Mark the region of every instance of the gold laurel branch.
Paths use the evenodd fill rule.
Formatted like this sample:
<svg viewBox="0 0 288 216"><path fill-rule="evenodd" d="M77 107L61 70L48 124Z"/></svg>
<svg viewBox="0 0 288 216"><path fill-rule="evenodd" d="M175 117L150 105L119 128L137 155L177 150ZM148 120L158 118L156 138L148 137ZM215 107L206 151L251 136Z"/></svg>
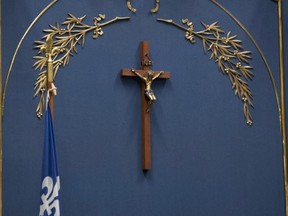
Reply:
<svg viewBox="0 0 288 216"><path fill-rule="evenodd" d="M3 88L2 103L2 111L1 115L3 116L4 115L5 101L7 89L9 81L10 76L12 72L12 70L16 57L21 46L24 40L31 29L35 24L43 15L45 13L57 2L58 2L58 0L54 0L45 7L35 18L31 23L23 35L18 44L16 48L10 63L9 67L5 80L4 88Z"/></svg>
<svg viewBox="0 0 288 216"><path fill-rule="evenodd" d="M36 46L34 48L39 50L38 55L32 57L36 60L33 66L36 70L40 70L36 81L34 85L35 92L34 97L40 97L36 110L37 117L41 119L43 115L44 100L43 99L46 91L47 75L47 63L48 61L47 50L51 50L51 45L48 44L48 38L53 39L52 48L53 46L52 54L51 52L53 63L53 69L54 73L53 77L54 81L60 67L64 67L69 64L70 57L77 53L77 49L76 46L79 45L84 46L85 42L86 34L90 32L93 32L92 38L96 39L104 34L102 27L118 21L127 20L131 17L116 17L113 19L106 22L102 22L105 18L105 14L100 14L93 19L93 25L88 25L83 22L86 16L78 18L71 14L68 14L68 16L64 22L61 25L57 24L54 26L50 24L49 29L45 29L44 32L46 33L40 41L35 41Z"/></svg>
<svg viewBox="0 0 288 216"><path fill-rule="evenodd" d="M275 96L276 101L279 114L280 115L281 115L280 102L278 93L273 73L265 56L262 50L257 42L250 32L247 29L234 15L221 5L221 4L214 0L209 0L215 4L227 14L234 20L247 35L255 46L259 53L268 71L268 72L272 85Z"/></svg>
<svg viewBox="0 0 288 216"><path fill-rule="evenodd" d="M218 68L223 74L228 76L235 94L242 100L243 104L243 111L246 121L247 125L251 126L253 121L249 108L250 107L254 108L252 101L252 93L247 82L253 79L254 75L252 71L253 67L249 65L249 61L251 58L251 52L243 49L242 45L242 41L237 39L237 35L232 35L231 32L225 33L218 24L218 21L208 25L202 22L201 23L205 29L201 31L194 31L194 24L187 19L183 19L182 22L185 26L180 25L172 20L158 19L158 21L164 22L175 26L185 31L186 32L185 37L192 44L196 42L195 38L198 38L202 40L203 48L205 52L207 51L211 52L210 59L214 59L217 64Z"/></svg>

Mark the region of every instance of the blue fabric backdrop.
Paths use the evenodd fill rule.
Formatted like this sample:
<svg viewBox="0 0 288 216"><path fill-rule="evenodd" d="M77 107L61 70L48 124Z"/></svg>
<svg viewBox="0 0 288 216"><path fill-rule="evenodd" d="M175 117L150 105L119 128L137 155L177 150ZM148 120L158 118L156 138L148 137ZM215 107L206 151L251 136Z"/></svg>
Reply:
<svg viewBox="0 0 288 216"><path fill-rule="evenodd" d="M87 35L86 43L71 60L68 66L60 70L56 79L58 94L55 100L55 116L54 129L57 146L59 173L61 177L61 204L63 215L132 216L192 216L228 215L237 216L284 216L284 199L281 136L276 102L268 72L259 54L247 36L231 18L211 2L200 0L188 1L162 0L160 11L152 16L149 11L154 5L154 1L131 1L138 12L134 15L126 8L126 1L61 0L42 17L26 38L15 62L8 88L4 117L3 164L3 206L4 216L37 215L39 211L39 202L44 123L36 118L35 111L37 100L33 100L33 87L37 74L32 67L34 63L33 56L37 54L33 42L43 36L42 30L57 22L62 23L70 12L78 17L87 15L86 22L91 24L94 17L104 12L108 20L118 16L131 16L131 20L104 27L104 35L96 40L92 40L92 35ZM251 111L255 122L251 128L246 126L242 111L242 102L233 93L229 79L218 71L217 66L203 51L201 40L192 46L185 38L184 31L155 21L159 17L174 20L179 23L184 17L193 22L196 30L202 30L201 22L210 23L217 21L226 32L230 31L243 41L244 48L252 51L255 78L250 82L255 109ZM121 68L139 68L139 43L143 40L149 40L154 69L171 71L171 80L154 82L154 90L158 99L151 109L152 135L152 170L146 174L141 171L141 140L140 85L139 80L121 78L120 73ZM278 45L277 4L268 0L218 0L245 25L260 45L274 73L278 87ZM49 1L15 0L3 0L3 71L4 78L14 50L23 33L34 18ZM285 22L285 40L287 40L287 22ZM283 19L287 20L287 4L285 0L286 10Z"/></svg>

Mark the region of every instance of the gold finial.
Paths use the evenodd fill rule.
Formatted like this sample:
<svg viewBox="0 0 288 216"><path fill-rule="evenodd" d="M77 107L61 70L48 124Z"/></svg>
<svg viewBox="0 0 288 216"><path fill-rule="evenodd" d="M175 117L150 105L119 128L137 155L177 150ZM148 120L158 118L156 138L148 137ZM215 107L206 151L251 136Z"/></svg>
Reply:
<svg viewBox="0 0 288 216"><path fill-rule="evenodd" d="M51 35L48 35L46 42L46 49L45 51L47 59L47 82L48 82L52 83L53 81L53 60L52 58L53 54L52 49L53 51L53 40Z"/></svg>

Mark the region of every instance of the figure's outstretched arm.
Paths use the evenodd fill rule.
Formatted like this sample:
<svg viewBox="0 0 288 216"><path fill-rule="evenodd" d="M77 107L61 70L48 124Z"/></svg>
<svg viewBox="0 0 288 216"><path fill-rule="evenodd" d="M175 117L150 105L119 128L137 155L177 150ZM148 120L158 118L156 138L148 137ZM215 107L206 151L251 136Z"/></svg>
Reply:
<svg viewBox="0 0 288 216"><path fill-rule="evenodd" d="M145 81L146 81L146 78L144 77L134 69L131 69L132 72Z"/></svg>
<svg viewBox="0 0 288 216"><path fill-rule="evenodd" d="M153 80L157 79L163 72L164 74L164 71L160 71L159 73L155 75L152 79Z"/></svg>

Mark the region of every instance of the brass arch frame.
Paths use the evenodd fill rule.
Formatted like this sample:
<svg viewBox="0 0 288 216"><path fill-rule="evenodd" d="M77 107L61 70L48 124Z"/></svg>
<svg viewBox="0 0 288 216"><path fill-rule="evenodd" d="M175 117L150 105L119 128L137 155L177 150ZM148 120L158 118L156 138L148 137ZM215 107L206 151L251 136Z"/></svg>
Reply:
<svg viewBox="0 0 288 216"><path fill-rule="evenodd" d="M3 143L2 132L3 132L2 127L3 123L2 108L2 87L2 0L0 0L0 97L1 95L0 100L0 216L2 216L3 210L3 206L2 208L3 202L2 190L3 192L2 186L3 188L2 179L2 170L3 165L2 160L2 147Z"/></svg>
<svg viewBox="0 0 288 216"><path fill-rule="evenodd" d="M285 188L284 186L285 194L285 207L286 211L285 215L288 216L288 198L287 163L287 145L286 128L285 105L285 91L284 68L284 57L283 34L283 20L282 15L283 11L282 0L275 0L278 5L278 22L279 30L278 28L279 34L279 52L280 56L279 60L280 70L280 89L281 105L277 102L279 110L280 125L282 134L283 159L284 174L284 178ZM2 132L3 118L2 114L3 110L3 102L2 97L3 99L2 80L2 70L3 72L2 63L2 0L0 0L0 96L2 96L0 103L0 162L0 216L4 215L3 214L2 209L2 202L3 204L2 195L2 147ZM53 5L59 0L54 0L45 8L43 10L35 19L38 17L38 19ZM34 20L29 27L23 36L26 36L29 31L36 21ZM216 4L216 3L220 4L214 0L210 0ZM25 37L24 37L19 46L20 47L22 42ZM16 56L17 54L17 48L16 50ZM233 19L239 24L237 21Z"/></svg>

